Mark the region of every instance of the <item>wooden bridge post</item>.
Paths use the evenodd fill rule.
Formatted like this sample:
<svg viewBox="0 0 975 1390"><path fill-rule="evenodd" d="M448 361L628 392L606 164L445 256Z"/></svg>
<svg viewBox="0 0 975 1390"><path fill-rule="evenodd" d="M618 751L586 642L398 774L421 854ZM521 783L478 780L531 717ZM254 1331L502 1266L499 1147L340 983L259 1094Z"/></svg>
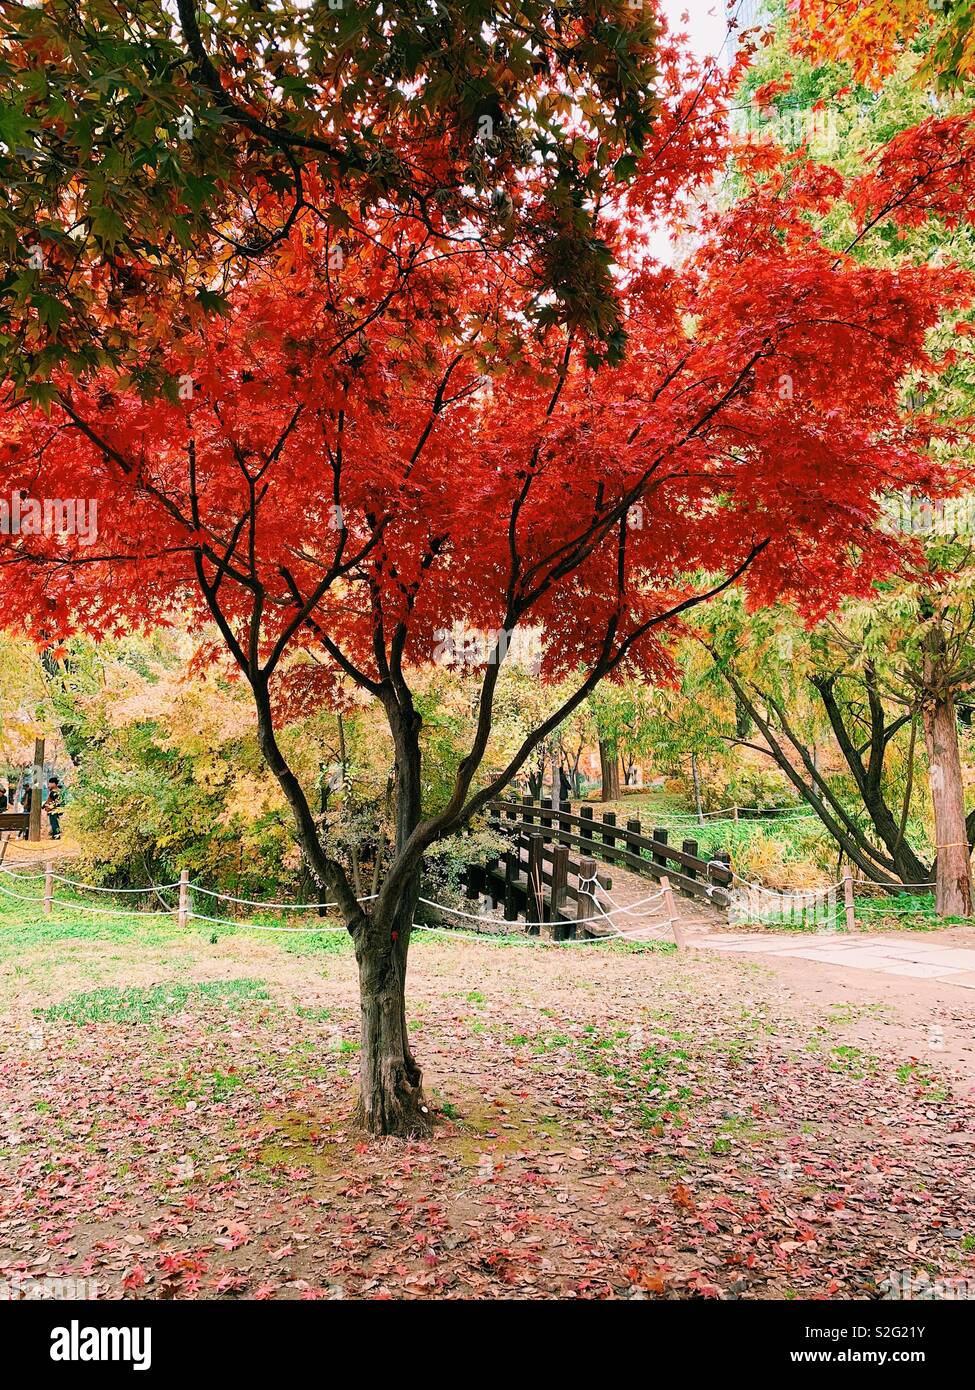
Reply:
<svg viewBox="0 0 975 1390"><path fill-rule="evenodd" d="M594 817L593 807L590 805L584 805L580 807L580 818L583 822L580 828L580 838L584 840L592 841L594 837L593 823Z"/></svg>
<svg viewBox="0 0 975 1390"><path fill-rule="evenodd" d="M576 935L585 938L596 935L592 919L597 916L596 900L591 890L580 887L577 900L577 922L584 925L577 925L575 929ZM596 871L596 861L592 858L581 858L579 862L579 875L580 885L595 881Z"/></svg>
<svg viewBox="0 0 975 1390"><path fill-rule="evenodd" d="M496 908L500 899L497 878L499 859L495 856L486 863L484 874L484 883L485 891L490 900L492 909Z"/></svg>
<svg viewBox="0 0 975 1390"><path fill-rule="evenodd" d="M712 869L710 875L712 880L717 886L730 887L733 880L733 873L731 869L731 859L730 852L726 850L719 850L713 854L712 861L724 867Z"/></svg>
<svg viewBox="0 0 975 1390"><path fill-rule="evenodd" d="M504 855L505 873L504 896L503 904L504 916L508 922L515 922L519 916L520 906L520 894L518 890L518 882L520 871L520 853L517 847Z"/></svg>
<svg viewBox="0 0 975 1390"><path fill-rule="evenodd" d="M553 802L551 798L540 798L540 823L544 839L547 840L551 838L551 834L546 832L551 832L553 825L553 818L552 813Z"/></svg>
<svg viewBox="0 0 975 1390"><path fill-rule="evenodd" d="M611 861L615 858L612 852L615 848L616 836L615 828L616 824L616 814L612 812L607 812L602 815L602 831L601 836L603 844L611 853L607 856Z"/></svg>
<svg viewBox="0 0 975 1390"><path fill-rule="evenodd" d="M652 839L662 845L667 845L668 841L668 830L664 827L658 827L653 830ZM652 854L652 862L656 865L666 868L667 862L666 856L655 851Z"/></svg>
<svg viewBox="0 0 975 1390"><path fill-rule="evenodd" d="M541 924L544 920L543 838L541 834L536 833L529 836L527 907L526 917L529 934L538 935Z"/></svg>
<svg viewBox="0 0 975 1390"><path fill-rule="evenodd" d="M698 842L693 839L686 839L682 841L682 849L683 853L698 858ZM691 879L697 879L697 871L695 867L690 865L682 865L682 871L685 876Z"/></svg>
<svg viewBox="0 0 975 1390"><path fill-rule="evenodd" d="M522 797L522 803L524 808L523 813L523 820L525 824L531 825L535 824L533 811L534 805L532 797L529 794Z"/></svg>
<svg viewBox="0 0 975 1390"><path fill-rule="evenodd" d="M569 847L565 845L556 845L553 850L552 859L552 878L550 904L550 929L548 934L555 940L563 940L568 933L564 921L566 913L569 865Z"/></svg>

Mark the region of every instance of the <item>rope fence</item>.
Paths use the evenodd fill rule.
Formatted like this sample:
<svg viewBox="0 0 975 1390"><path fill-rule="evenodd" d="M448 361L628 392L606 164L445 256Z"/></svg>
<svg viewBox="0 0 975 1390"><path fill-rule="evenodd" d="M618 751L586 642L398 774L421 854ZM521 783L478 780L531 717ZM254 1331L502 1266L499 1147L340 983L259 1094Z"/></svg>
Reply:
<svg viewBox="0 0 975 1390"><path fill-rule="evenodd" d="M158 919L175 917L181 927L194 920L207 925L288 935L347 934L343 925L289 926L248 921L195 911L191 895L196 893L216 903L273 912L320 912L337 908L334 902L302 903L251 899L213 890L191 881L186 871L178 881L135 888L111 888L87 883L55 872L51 864L42 871L26 873L0 864L0 896L53 912L55 902L63 909L112 918L132 917L132 910L55 897L56 883L74 891L133 897L178 892L178 902L169 907L139 910L139 917ZM418 902L448 917L490 928L490 932L415 922L414 930L549 945L589 945L612 940L635 941L661 927L671 930L680 950L687 948L669 879L662 877L659 890L630 904L621 904L595 876L580 881L579 887L587 896L593 914L567 923L574 928L599 927L603 930L557 941L526 933L522 921L466 910L422 896ZM841 911L847 930L856 931L854 889L876 887L882 893L888 886L854 881L848 869L841 879L829 885L805 889L777 890L747 879L732 871L728 922L737 925L750 922L806 927L839 924ZM23 892L11 884L25 885L44 880L43 895ZM895 885L907 892L936 887L932 883ZM360 903L373 902L379 895L372 893L357 898ZM504 932L517 929L517 937L504 938ZM618 919L628 919L632 925L624 928ZM711 861L727 869L726 861Z"/></svg>
<svg viewBox="0 0 975 1390"><path fill-rule="evenodd" d="M52 915L56 900L60 908L114 918L133 916L132 911L55 898L54 883L74 889L105 894L148 895L179 889L179 902L175 907L138 911L139 918L176 918L182 927L193 921L227 928L285 934L348 934L345 926L324 924L306 927L294 927L245 921L197 912L190 902L190 893L199 893L213 900L271 911L317 911L336 907L338 903L300 903L253 900L210 890L191 881L186 873L177 882L134 888L112 889L56 874L51 867L40 873L22 874L0 864L0 875L11 880L45 880L44 895L24 894L0 881L0 895L44 909L45 915ZM672 892L664 879L660 890L628 906L619 906L594 877L580 884L589 894L596 911L593 916L573 921L572 926L608 925L609 929L595 935L560 941L531 936L520 930L524 923L466 911L422 896L419 901L440 913L493 927L492 933L415 922L414 930L457 936L549 946L598 944L610 940L636 940L654 924L645 921L631 931L618 930L613 919L618 912L636 917L651 904L661 902L670 910L665 922L673 931L682 949ZM368 894L356 899L361 903L374 901L379 894ZM611 906L607 911L596 894L608 896ZM505 929L519 928L518 937L504 937Z"/></svg>

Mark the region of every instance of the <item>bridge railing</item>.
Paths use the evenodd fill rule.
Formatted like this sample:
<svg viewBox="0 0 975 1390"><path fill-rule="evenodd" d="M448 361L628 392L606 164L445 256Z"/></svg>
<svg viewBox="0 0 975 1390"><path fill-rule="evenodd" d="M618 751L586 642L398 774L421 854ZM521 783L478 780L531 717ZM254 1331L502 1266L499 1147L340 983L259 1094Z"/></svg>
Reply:
<svg viewBox="0 0 975 1390"><path fill-rule="evenodd" d="M574 813L568 801L554 805L548 798L536 802L528 796L518 799L495 799L488 804L490 822L497 831L514 835L540 835L543 842L580 851L582 855L607 862L657 880L666 875L673 888L686 896L709 901L719 907L729 906L729 890L733 880L729 853L721 850L710 859L701 857L697 840L684 838L680 847L670 844L667 827L657 827L645 834L639 817L629 817L620 825L614 812L604 812L597 820L593 806L583 805Z"/></svg>

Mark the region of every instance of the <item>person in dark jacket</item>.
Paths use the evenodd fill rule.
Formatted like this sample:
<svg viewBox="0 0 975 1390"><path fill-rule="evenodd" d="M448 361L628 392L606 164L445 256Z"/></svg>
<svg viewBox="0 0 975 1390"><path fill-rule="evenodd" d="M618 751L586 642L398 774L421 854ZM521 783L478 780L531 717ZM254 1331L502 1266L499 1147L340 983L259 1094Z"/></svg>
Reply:
<svg viewBox="0 0 975 1390"><path fill-rule="evenodd" d="M52 840L57 840L61 838L61 813L64 805L61 784L58 777L52 776L48 783L48 792L45 809L48 816Z"/></svg>

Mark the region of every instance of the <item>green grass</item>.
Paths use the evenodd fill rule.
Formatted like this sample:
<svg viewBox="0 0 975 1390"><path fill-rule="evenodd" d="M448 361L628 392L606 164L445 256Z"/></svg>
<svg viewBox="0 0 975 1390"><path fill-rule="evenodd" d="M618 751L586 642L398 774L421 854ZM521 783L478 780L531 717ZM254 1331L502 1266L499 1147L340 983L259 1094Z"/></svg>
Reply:
<svg viewBox="0 0 975 1390"><path fill-rule="evenodd" d="M263 941L273 941L285 952L299 956L351 954L353 947L351 937L336 924L306 933L276 930L261 934L260 927L277 928L295 924L291 921L259 918L238 927L196 921L180 930L174 916L156 916L117 908L119 916L89 915L84 909L90 900L59 895L51 917L44 916L43 907L0 896L0 960L20 957L23 953L61 941L85 941L159 948L177 942L205 946L239 934L256 935ZM597 946L597 950L632 954L651 953L667 955L677 950L673 942L659 940L635 942L612 940ZM494 935L480 934L478 944L488 948L550 949L553 943L541 944L538 939L516 934ZM430 947L449 939L470 940L472 934L447 930L427 931L417 929L412 936L412 947ZM103 895L96 907L115 910L118 900ZM585 949L570 942L553 944L564 950Z"/></svg>
<svg viewBox="0 0 975 1390"><path fill-rule="evenodd" d="M186 984L172 982L143 988L137 987L120 988L110 987L72 994L60 1003L38 1012L46 1021L66 1021L82 1024L101 1022L122 1023L143 1023L159 1016L181 1012L192 1002L221 1002L232 1007L250 999L268 1000L271 996L262 981L244 978L227 981Z"/></svg>
<svg viewBox="0 0 975 1390"><path fill-rule="evenodd" d="M968 919L956 917L938 917L935 908L935 895L930 892L916 894L905 892L894 896L856 897L856 913L858 921L871 926L916 931L930 931L953 925L965 925Z"/></svg>

